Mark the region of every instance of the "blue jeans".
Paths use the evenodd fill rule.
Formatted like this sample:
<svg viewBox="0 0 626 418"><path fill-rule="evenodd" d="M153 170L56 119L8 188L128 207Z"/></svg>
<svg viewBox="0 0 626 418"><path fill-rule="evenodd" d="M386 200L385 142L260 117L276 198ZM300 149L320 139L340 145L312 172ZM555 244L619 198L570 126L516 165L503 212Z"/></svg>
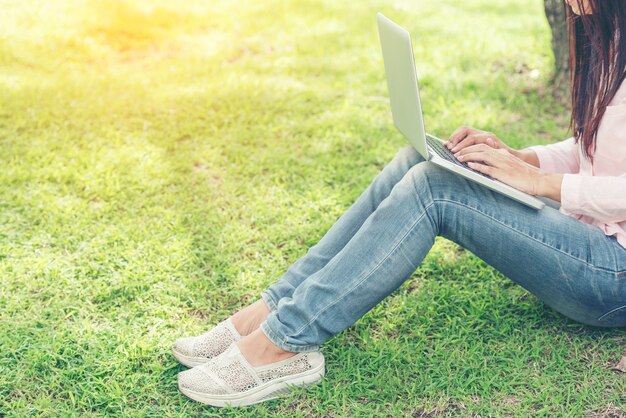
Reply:
<svg viewBox="0 0 626 418"><path fill-rule="evenodd" d="M317 244L291 266L278 281L260 295L272 312L260 327L273 344L287 351L296 352L317 350L320 344L350 326L404 282L418 267L433 245L436 236L442 236L462 246L538 297L555 310L579 322L600 327L626 327L626 250L613 237L607 236L597 227L583 223L558 211L558 203L537 211L425 161L411 146L401 150Z"/></svg>

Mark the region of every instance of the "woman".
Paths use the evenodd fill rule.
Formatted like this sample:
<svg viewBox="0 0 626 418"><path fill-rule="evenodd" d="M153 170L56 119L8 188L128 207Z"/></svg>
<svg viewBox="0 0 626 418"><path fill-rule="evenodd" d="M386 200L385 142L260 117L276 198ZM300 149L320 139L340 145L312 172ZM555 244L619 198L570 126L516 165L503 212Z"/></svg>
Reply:
<svg viewBox="0 0 626 418"><path fill-rule="evenodd" d="M201 336L180 339L174 344L173 353L183 364L194 367L179 374L179 388L186 396L213 406L252 404L276 397L292 384L303 385L317 382L324 373L324 360L318 345L350 326L405 281L420 264L439 235L447 238L466 248L566 316L580 322L601 327L626 327L626 86L625 79L626 45L619 36L626 31L626 7L621 0L569 0L573 114L571 125L575 137L556 144L512 150L493 134L464 126L455 131L445 145L473 168L526 192L561 204L560 209L548 206L538 212L425 161L411 146L401 150L326 235L264 292L261 299L232 316Z"/></svg>

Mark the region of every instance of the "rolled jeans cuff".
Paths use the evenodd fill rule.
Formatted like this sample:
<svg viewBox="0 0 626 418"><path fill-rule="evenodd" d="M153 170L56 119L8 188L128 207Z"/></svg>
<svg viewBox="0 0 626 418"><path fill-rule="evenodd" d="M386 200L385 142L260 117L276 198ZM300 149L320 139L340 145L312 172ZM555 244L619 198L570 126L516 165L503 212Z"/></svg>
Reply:
<svg viewBox="0 0 626 418"><path fill-rule="evenodd" d="M277 303L267 291L265 291L261 293L261 298L264 302L267 307L270 311L271 312L275 311L277 307Z"/></svg>
<svg viewBox="0 0 626 418"><path fill-rule="evenodd" d="M279 333L275 331L276 325L274 322L278 321L275 314L270 314L266 320L261 323L260 328L269 340L275 345L281 349L290 352L304 352L319 351L320 345L296 345L286 342L284 337L281 337Z"/></svg>

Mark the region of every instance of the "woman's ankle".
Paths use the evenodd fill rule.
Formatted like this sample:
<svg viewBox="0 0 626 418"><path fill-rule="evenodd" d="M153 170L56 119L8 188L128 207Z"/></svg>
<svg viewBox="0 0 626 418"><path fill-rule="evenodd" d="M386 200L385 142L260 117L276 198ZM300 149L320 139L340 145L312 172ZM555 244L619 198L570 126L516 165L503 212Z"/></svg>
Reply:
<svg viewBox="0 0 626 418"><path fill-rule="evenodd" d="M244 336L248 335L258 329L261 323L266 319L270 312L270 310L262 299L257 300L257 301L236 313L231 317L231 321L240 335Z"/></svg>
<svg viewBox="0 0 626 418"><path fill-rule="evenodd" d="M249 335L235 343L238 347L243 355L250 364L255 367L278 362L296 355L297 353L290 352L283 350L272 343L263 332L261 329L257 329Z"/></svg>

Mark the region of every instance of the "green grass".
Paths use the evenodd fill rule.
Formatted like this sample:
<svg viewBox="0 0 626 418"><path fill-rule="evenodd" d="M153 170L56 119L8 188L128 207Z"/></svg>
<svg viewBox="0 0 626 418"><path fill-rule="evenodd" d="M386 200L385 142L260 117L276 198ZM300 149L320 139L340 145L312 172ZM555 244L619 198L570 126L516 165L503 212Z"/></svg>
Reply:
<svg viewBox="0 0 626 418"><path fill-rule="evenodd" d="M325 233L406 141L392 126L374 12L383 11L413 33L428 131L445 137L462 122L493 131L514 148L565 139L568 111L551 99L545 87L551 71L550 35L540 1L432 0L416 2L260 1L42 1L16 2L0 0L0 387L0 416L416 416L626 416L626 379L610 369L624 351L626 332L585 327L562 317L468 252L441 238L422 265L406 283L352 327L324 345L328 373L319 386L299 390L288 397L249 408L217 410L187 400L177 391L176 376L182 369L168 352L175 338L203 333L213 324L252 301Z"/></svg>

